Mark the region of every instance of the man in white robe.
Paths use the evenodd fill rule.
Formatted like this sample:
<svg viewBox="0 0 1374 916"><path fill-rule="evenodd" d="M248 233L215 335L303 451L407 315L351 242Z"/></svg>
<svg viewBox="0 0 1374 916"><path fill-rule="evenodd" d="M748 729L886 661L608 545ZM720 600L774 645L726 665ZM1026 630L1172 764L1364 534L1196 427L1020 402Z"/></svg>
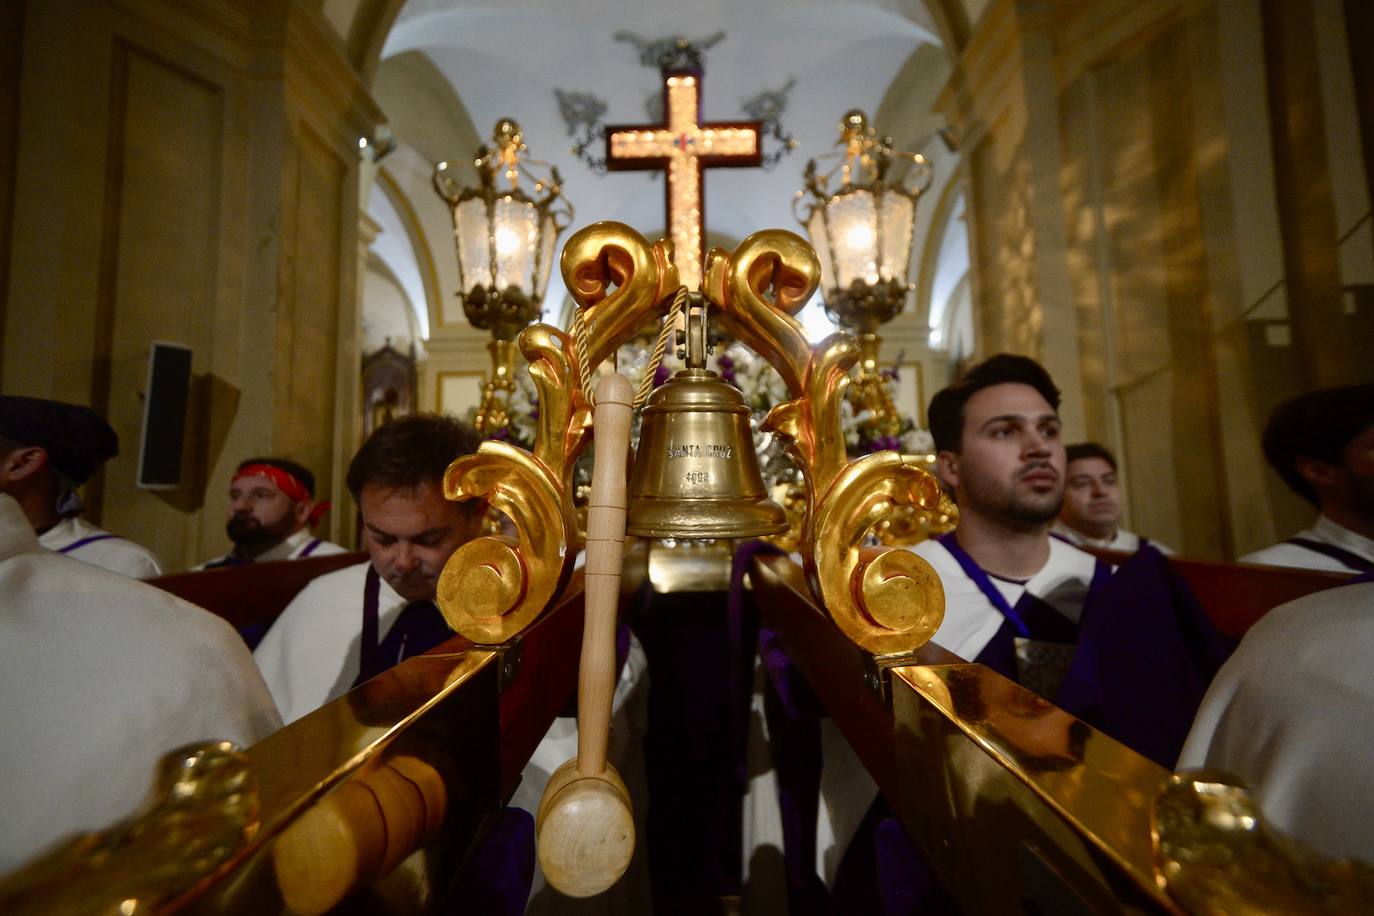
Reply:
<svg viewBox="0 0 1374 916"><path fill-rule="evenodd" d="M938 454L937 469L942 481L954 490L961 515L957 531L912 548L935 568L945 590L946 616L933 641L963 658L983 663L1051 698L1070 663L1078 623L1090 589L1108 578L1111 570L1091 555L1048 534L1063 501L1066 459L1057 410L1060 394L1045 370L1027 357L1000 354L971 369L960 381L936 394L928 412Z"/></svg>
<svg viewBox="0 0 1374 916"><path fill-rule="evenodd" d="M281 724L263 680L232 627L203 610L160 590L41 548L18 502L0 493L0 697L0 806L6 822L0 833L0 874L15 869L70 832L100 829L134 812L151 787L156 762L162 755L190 743L224 740L248 747Z"/></svg>
<svg viewBox="0 0 1374 916"><path fill-rule="evenodd" d="M14 497L45 548L132 578L150 578L162 574L159 562L149 549L98 527L79 517L84 507L77 491L107 460L118 454L118 437L112 427L91 408L43 399L0 395L0 491Z"/></svg>
<svg viewBox="0 0 1374 916"><path fill-rule="evenodd" d="M226 532L235 546L229 553L200 564L194 570L344 553L345 548L316 536L311 532L329 506L328 502L315 502L315 477L307 467L288 459L256 456L240 463L230 485L230 501Z"/></svg>
<svg viewBox="0 0 1374 916"><path fill-rule="evenodd" d="M352 459L346 480L362 514L364 543L371 560L316 578L296 597L266 633L254 655L287 724L294 721L408 657L422 653L453 636L433 602L440 574L454 550L480 533L484 505L477 501L453 502L443 497L443 474L453 459L475 451L480 441L471 429L450 417L419 415L395 420L378 428ZM647 659L633 636L613 698L612 739L607 758L625 775L639 764L638 738L643 732L642 704L647 687ZM569 720L558 719L534 753L511 804L534 812L553 769L576 755L576 730ZM538 895L544 885L537 866L531 895Z"/></svg>
<svg viewBox="0 0 1374 916"><path fill-rule="evenodd" d="M433 601L440 573L452 552L480 532L482 504L476 501L454 502L443 498L443 474L452 460L475 451L479 441L472 430L452 418L426 415L401 418L378 428L353 457L346 480L362 515L364 544L372 559L314 579L288 606L267 631L254 655L287 724L406 658L426 651L452 635ZM394 630L407 610L405 632Z"/></svg>
<svg viewBox="0 0 1374 916"><path fill-rule="evenodd" d="M1268 823L1330 857L1355 857L1374 863L1374 780L1370 779L1371 748L1374 744L1374 680L1369 659L1374 658L1374 580L1314 593L1271 610L1251 628L1232 657L1220 670L1207 693L1178 761L1178 769L1221 769L1242 777L1252 785Z"/></svg>
<svg viewBox="0 0 1374 916"><path fill-rule="evenodd" d="M1239 562L1333 571L1362 572L1374 571L1374 383L1313 391L1278 406L1267 424L1262 442L1267 461L1291 489L1321 510L1315 524L1282 542L1242 556Z"/></svg>
<svg viewBox="0 0 1374 916"><path fill-rule="evenodd" d="M1116 459L1106 447L1090 442L1068 445L1066 452L1065 493L1060 513L1051 530L1051 534L1075 545L1089 548L1134 553L1144 543L1148 543L1167 556L1175 552L1157 541L1149 540L1121 527L1122 503Z"/></svg>

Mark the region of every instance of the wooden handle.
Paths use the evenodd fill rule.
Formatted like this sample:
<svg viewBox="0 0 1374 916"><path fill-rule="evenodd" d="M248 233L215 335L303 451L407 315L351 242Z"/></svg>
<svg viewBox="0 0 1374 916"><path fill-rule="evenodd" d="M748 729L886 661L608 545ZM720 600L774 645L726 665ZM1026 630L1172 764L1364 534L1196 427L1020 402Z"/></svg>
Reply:
<svg viewBox="0 0 1374 916"><path fill-rule="evenodd" d="M596 452L588 511L585 575L585 612L578 685L578 774L585 776L595 776L605 771L615 677L615 636L627 505L627 460L634 391L628 380L617 372L605 375L596 386L594 423Z"/></svg>
<svg viewBox="0 0 1374 916"><path fill-rule="evenodd" d="M285 830L272 849L275 872L283 899L292 913L321 914L333 907L357 886L389 873L414 851L429 842L440 829L446 813L447 795L441 775L429 764L415 757L403 756L393 758L374 771L352 779L311 808Z"/></svg>
<svg viewBox="0 0 1374 916"><path fill-rule="evenodd" d="M596 453L588 515L584 595L584 626L578 685L578 756L555 770L546 786L536 817L538 859L544 876L553 887L570 896L583 897L601 893L614 884L628 867L635 847L633 812L627 789L606 756L615 679L615 635L627 502L627 460L633 392L626 378L612 372L598 383L594 418Z"/></svg>

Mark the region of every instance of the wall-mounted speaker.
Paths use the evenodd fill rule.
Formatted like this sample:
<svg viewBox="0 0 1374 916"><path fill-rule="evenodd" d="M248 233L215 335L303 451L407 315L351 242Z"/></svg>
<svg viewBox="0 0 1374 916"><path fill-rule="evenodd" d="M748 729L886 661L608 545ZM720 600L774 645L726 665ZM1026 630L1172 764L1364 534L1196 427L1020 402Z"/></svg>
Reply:
<svg viewBox="0 0 1374 916"><path fill-rule="evenodd" d="M137 486L146 489L170 489L178 487L182 481L183 446L191 381L192 349L182 344L154 341L151 347L139 453Z"/></svg>

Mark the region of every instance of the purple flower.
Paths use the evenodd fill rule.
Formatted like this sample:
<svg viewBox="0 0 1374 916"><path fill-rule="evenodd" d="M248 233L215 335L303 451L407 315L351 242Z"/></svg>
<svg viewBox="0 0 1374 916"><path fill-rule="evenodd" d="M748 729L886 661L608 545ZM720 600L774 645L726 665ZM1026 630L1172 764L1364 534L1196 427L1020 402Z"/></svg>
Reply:
<svg viewBox="0 0 1374 916"><path fill-rule="evenodd" d="M669 368L660 363L656 368L653 379L653 387L658 387L667 381L671 374Z"/></svg>
<svg viewBox="0 0 1374 916"><path fill-rule="evenodd" d="M488 438L495 441L507 441L511 438L509 428L504 426L494 431Z"/></svg>
<svg viewBox="0 0 1374 916"><path fill-rule="evenodd" d="M722 380L742 390L742 388L737 381L736 373L732 370L728 369L723 369L721 373L720 373Z"/></svg>
<svg viewBox="0 0 1374 916"><path fill-rule="evenodd" d="M717 366L721 369L723 374L732 370L735 366L735 361L727 354L723 354L717 358Z"/></svg>
<svg viewBox="0 0 1374 916"><path fill-rule="evenodd" d="M539 419L540 414L538 406L533 406L529 412L529 416L531 420L536 421Z"/></svg>

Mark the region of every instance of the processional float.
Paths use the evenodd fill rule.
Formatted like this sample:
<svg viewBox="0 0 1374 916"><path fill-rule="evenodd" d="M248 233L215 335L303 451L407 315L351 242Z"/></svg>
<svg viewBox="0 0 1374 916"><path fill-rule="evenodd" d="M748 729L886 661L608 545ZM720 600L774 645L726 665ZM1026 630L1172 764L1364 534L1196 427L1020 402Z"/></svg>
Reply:
<svg viewBox="0 0 1374 916"><path fill-rule="evenodd" d="M572 649L581 631L578 755L552 777L538 811L540 860L549 881L569 894L596 894L620 877L634 844L628 797L606 760L619 554L629 484L628 531L650 537L740 537L777 530L782 518L748 466L749 437L731 397L701 364L709 320L768 359L792 396L769 414L764 427L782 438L804 474L807 502L801 537L802 567L780 556L754 562L752 595L946 887L967 911L1145 912L1298 911L1358 902L1358 869L1292 857L1264 830L1244 790L1217 778L1175 776L980 665L969 665L928 643L943 617L943 593L931 567L909 550L871 545L866 535L900 506L937 520L953 511L928 472L894 451L848 460L839 428L839 403L860 349L850 335L836 334L812 348L792 314L812 295L820 272L813 249L790 232L765 231L706 257L700 296L681 288L668 242L649 243L627 226L604 222L576 232L561 255L562 274L580 309L573 333L536 323L518 336L541 401L534 450L489 441L448 468L447 498L486 500L513 521L515 536L483 536L459 548L443 572L437 597L456 638L385 673L245 751L211 743L166 757L148 807L136 818L72 841L0 881L0 908L7 912L323 912L346 899L377 913L462 909L464 875L481 866L482 839L540 737L571 691L578 668ZM650 398L634 471L626 472L631 387L612 371L591 391L591 376L631 334L678 309L687 315L682 344L688 366ZM572 499L573 462L599 438L585 584L573 561L581 538Z"/></svg>

